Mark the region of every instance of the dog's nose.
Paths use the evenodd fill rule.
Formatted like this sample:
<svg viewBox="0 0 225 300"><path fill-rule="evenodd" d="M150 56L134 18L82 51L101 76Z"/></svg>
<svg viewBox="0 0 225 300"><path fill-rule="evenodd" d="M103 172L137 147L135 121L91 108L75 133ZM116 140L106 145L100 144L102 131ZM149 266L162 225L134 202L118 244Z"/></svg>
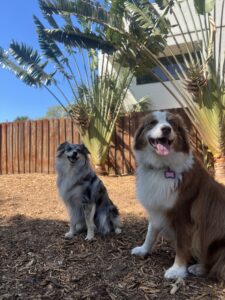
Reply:
<svg viewBox="0 0 225 300"><path fill-rule="evenodd" d="M77 156L77 152L73 152L72 157L74 160Z"/></svg>
<svg viewBox="0 0 225 300"><path fill-rule="evenodd" d="M170 134L171 132L171 127L167 126L165 126L161 128L161 130L164 136L165 135L166 136Z"/></svg>

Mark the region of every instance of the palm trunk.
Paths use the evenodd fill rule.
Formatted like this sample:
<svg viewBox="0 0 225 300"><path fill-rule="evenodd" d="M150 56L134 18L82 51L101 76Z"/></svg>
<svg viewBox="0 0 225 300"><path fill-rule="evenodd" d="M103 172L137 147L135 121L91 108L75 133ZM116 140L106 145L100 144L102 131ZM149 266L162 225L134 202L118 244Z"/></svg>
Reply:
<svg viewBox="0 0 225 300"><path fill-rule="evenodd" d="M222 156L218 158L214 158L214 166L215 174L215 178L217 181L225 184L225 157L223 154Z"/></svg>

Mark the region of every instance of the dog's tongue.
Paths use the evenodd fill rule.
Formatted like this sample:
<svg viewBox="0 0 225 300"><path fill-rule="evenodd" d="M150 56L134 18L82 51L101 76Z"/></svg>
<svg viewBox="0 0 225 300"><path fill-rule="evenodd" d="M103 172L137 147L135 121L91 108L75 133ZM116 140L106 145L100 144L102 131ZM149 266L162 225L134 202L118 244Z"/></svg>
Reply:
<svg viewBox="0 0 225 300"><path fill-rule="evenodd" d="M170 151L170 147L168 143L161 143L158 141L155 146L156 146L156 152L160 155L164 156L168 155Z"/></svg>

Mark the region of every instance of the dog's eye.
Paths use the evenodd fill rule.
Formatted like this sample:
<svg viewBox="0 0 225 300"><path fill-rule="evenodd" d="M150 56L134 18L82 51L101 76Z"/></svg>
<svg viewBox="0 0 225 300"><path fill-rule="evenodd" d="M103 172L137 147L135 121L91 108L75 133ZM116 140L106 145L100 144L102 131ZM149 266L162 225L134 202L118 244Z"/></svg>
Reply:
<svg viewBox="0 0 225 300"><path fill-rule="evenodd" d="M169 118L168 122L172 127L176 127L176 124L174 120L170 119Z"/></svg>
<svg viewBox="0 0 225 300"><path fill-rule="evenodd" d="M158 122L157 120L152 120L150 123L151 126L155 126Z"/></svg>

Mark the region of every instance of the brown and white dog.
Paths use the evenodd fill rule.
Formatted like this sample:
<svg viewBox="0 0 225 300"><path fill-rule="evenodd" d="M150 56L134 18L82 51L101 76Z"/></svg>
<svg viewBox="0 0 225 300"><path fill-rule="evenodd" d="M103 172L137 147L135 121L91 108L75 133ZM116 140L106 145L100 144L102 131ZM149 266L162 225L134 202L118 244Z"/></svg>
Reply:
<svg viewBox="0 0 225 300"><path fill-rule="evenodd" d="M157 111L150 114L145 118L136 133L134 144L134 151L137 163L137 197L150 215L150 219L147 234L143 245L132 250L132 254L144 256L150 252L158 236L162 235L174 242L176 253L174 264L165 272L164 278L175 278L187 276L188 272L197 275L202 275L207 272L220 279L225 279L225 187L215 181L191 152L183 120L179 117L168 112L161 112ZM198 263L188 267L191 257L196 259Z"/></svg>

